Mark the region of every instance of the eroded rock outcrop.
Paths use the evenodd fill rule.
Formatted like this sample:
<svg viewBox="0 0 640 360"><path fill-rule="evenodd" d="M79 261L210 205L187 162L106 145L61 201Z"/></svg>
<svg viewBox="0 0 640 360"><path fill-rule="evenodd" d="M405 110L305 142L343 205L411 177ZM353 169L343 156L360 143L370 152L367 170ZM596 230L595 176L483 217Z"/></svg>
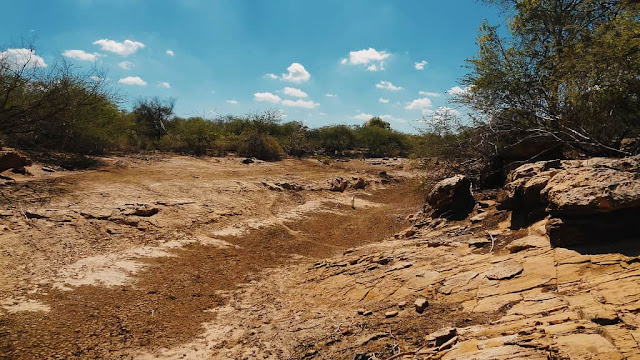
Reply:
<svg viewBox="0 0 640 360"><path fill-rule="evenodd" d="M457 175L438 182L432 189L427 198L427 202L433 209L432 217L443 217L455 219L461 219L466 217L474 207L475 201L471 192L471 181L466 177L462 175Z"/></svg>
<svg viewBox="0 0 640 360"><path fill-rule="evenodd" d="M15 151L9 150L0 150L0 172L10 169L19 169L25 166L31 165L31 161L25 156Z"/></svg>
<svg viewBox="0 0 640 360"><path fill-rule="evenodd" d="M512 210L512 228L520 228L549 215L554 219L550 223L549 231L554 245L568 245L605 237L613 231L618 239L624 239L640 235L638 228L634 223L640 216L640 156L619 159L601 158L562 161L558 160L538 162L521 166L509 174L505 192L501 195L500 206L505 209Z"/></svg>

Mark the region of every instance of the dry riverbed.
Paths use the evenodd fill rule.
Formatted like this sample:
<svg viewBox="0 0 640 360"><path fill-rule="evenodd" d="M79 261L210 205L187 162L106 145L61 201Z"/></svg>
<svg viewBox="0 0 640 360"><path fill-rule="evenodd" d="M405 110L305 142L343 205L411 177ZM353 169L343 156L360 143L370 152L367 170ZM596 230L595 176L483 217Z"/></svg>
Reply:
<svg viewBox="0 0 640 360"><path fill-rule="evenodd" d="M28 168L35 176L15 176L16 181L3 184L0 223L0 264L5 270L0 276L0 357L13 359L54 358L130 358L177 347L203 335L204 324L216 323L219 310L228 307L233 292L261 281L270 271L295 266L305 266L357 246L385 239L409 225L406 216L420 208L421 200L415 192L415 173L405 170L403 160L353 161L326 165L314 160L288 160L281 162L244 164L237 158L212 158L166 157L153 159L109 158L100 170L43 172L37 164ZM341 177L347 188L342 192L328 190L336 185L335 177ZM260 302L271 303L265 292Z"/></svg>

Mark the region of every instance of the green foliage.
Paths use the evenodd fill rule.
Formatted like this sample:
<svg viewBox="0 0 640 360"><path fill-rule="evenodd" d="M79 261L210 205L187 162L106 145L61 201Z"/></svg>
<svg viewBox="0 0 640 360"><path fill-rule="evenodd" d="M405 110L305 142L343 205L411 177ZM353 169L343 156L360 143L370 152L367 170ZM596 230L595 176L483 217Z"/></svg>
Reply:
<svg viewBox="0 0 640 360"><path fill-rule="evenodd" d="M267 161L276 161L282 159L284 152L277 140L271 136L257 132L250 134L239 149L239 154L243 156L252 157Z"/></svg>
<svg viewBox="0 0 640 360"><path fill-rule="evenodd" d="M390 123L384 121L379 117L373 117L362 126L367 127L375 127L388 130L391 129L390 124Z"/></svg>
<svg viewBox="0 0 640 360"><path fill-rule="evenodd" d="M218 130L214 123L208 120L199 117L195 117L186 119L176 117L166 123L166 134L159 141L157 145L159 149L199 155L205 155L211 151L214 147L215 142L219 137Z"/></svg>
<svg viewBox="0 0 640 360"><path fill-rule="evenodd" d="M492 132L492 142L497 145L509 146L525 139L544 138L587 154L621 154L617 149L621 138L640 134L640 80L637 73L640 68L640 26L638 20L640 16L640 3L631 1L613 0L604 2L599 0L533 0L511 1L486 1L497 4L510 15L509 26L510 36L507 40L500 37L497 28L484 23L480 28L478 38L479 52L469 63L471 71L464 79L470 93L457 98L458 102L469 107L480 115L486 130Z"/></svg>
<svg viewBox="0 0 640 360"><path fill-rule="evenodd" d="M162 150L195 155L225 155L230 152L270 161L278 160L287 155L299 157L311 155L330 156L404 156L410 153L415 137L392 130L389 123L376 116L361 126L338 125L312 129L297 121L282 122L281 111L273 110L241 116L226 116L208 120L200 117L181 118L173 115L175 100L154 98L139 99L130 112L119 109L115 97L105 86L104 75L93 72L85 74L74 73L64 62L47 68L25 67L17 68L2 58L0 62L0 143L37 150L52 150L84 154L96 154L111 151Z"/></svg>

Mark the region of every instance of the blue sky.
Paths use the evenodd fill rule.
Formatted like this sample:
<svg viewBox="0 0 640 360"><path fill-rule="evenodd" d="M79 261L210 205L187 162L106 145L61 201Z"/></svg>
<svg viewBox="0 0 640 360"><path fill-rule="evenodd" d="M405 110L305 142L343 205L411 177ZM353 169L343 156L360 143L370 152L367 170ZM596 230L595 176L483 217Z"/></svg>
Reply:
<svg viewBox="0 0 640 360"><path fill-rule="evenodd" d="M37 55L48 65L63 57L76 66L88 68L94 65L107 71L107 81L127 100L121 105L126 108L137 98L148 96L173 97L177 99L176 111L177 115L212 117L216 114L240 114L272 108L284 110L285 120L301 121L312 127L341 123L362 124L369 115L381 116L400 131L414 131L420 124L417 119L437 113L440 108L448 105L449 90L459 85L458 80L465 74L464 61L476 54L475 36L483 18L497 25L503 21L496 10L472 0L431 1L333 0L312 1L290 0L251 1L159 0L20 0L3 3L4 15L0 24L0 41L3 50L19 47L22 38L35 38Z"/></svg>

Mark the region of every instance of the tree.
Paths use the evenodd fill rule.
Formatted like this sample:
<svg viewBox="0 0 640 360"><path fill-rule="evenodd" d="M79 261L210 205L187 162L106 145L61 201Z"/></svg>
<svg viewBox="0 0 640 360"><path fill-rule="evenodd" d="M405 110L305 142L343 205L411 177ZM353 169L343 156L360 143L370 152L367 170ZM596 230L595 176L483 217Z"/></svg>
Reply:
<svg viewBox="0 0 640 360"><path fill-rule="evenodd" d="M624 137L640 135L640 35L640 4L636 1L614 0L484 0L499 7L509 15L509 38L502 38L497 27L484 23L480 27L478 41L479 53L468 62L471 71L463 80L467 90L456 97L456 102L475 110L474 123L487 136L486 149L497 152L519 144L543 144L540 154L562 148L589 155L624 155L617 147Z"/></svg>
<svg viewBox="0 0 640 360"><path fill-rule="evenodd" d="M390 123L388 122L383 121L381 118L376 116L377 117L373 117L364 124L365 127L376 127L384 129L390 129Z"/></svg>
<svg viewBox="0 0 640 360"><path fill-rule="evenodd" d="M166 128L174 109L175 103L175 99L161 100L157 97L138 100L133 110L136 117L136 121L140 134L154 140L158 140L168 132Z"/></svg>
<svg viewBox="0 0 640 360"><path fill-rule="evenodd" d="M35 47L31 44L20 48L0 50L0 135L5 137L10 145L31 148L35 147L77 152L100 152L111 143L109 132L115 128L121 128L124 124L115 104L115 96L101 79L105 76L94 68L85 73L74 72L73 68L62 59L49 66L36 54Z"/></svg>

